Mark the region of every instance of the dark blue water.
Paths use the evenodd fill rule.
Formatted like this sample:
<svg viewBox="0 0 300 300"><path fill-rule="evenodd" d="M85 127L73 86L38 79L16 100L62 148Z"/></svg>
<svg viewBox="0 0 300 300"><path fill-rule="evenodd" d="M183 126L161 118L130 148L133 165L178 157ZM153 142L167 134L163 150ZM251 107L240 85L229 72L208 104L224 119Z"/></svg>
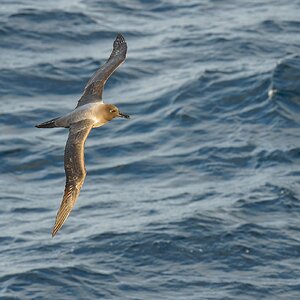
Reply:
<svg viewBox="0 0 300 300"><path fill-rule="evenodd" d="M299 140L300 102L300 36L299 1L242 1L235 0L173 1L169 0L97 1L50 1L1 0L0 12L0 299L263 299L300 299L300 144ZM104 127L92 130L86 144L86 166L88 175L75 208L63 228L55 238L51 239L51 231L64 189L63 151L68 133L66 129L38 130L34 125L67 112L74 108L89 77L108 58L116 32L123 32L128 44L127 60L107 83L103 98L108 103L113 103L132 116L131 120L115 120Z"/></svg>

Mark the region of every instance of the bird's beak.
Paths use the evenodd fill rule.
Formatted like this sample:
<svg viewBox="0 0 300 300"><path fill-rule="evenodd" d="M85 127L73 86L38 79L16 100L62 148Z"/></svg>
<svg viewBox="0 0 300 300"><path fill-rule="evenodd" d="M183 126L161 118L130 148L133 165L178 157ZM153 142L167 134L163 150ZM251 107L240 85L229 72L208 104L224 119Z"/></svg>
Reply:
<svg viewBox="0 0 300 300"><path fill-rule="evenodd" d="M130 116L124 113L120 112L119 113L119 117L126 118L126 119L130 119Z"/></svg>

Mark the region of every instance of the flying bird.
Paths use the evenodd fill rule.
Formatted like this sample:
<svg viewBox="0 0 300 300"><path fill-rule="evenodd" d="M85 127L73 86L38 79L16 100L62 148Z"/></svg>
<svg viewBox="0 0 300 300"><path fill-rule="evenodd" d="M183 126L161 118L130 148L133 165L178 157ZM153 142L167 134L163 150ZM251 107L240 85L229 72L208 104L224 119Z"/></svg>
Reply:
<svg viewBox="0 0 300 300"><path fill-rule="evenodd" d="M117 117L130 119L129 115L122 113L114 104L105 104L102 99L102 94L105 83L112 74L126 58L127 46L126 42L122 34L118 34L113 44L113 49L110 56L104 65L99 68L90 79L86 85L82 95L77 104L76 108L66 115L47 121L35 126L38 128L53 128L60 127L69 128L69 134L64 153L64 166L66 178L66 182L62 201L56 217L55 223L52 232L52 238L59 231L68 217L78 197L86 176L86 171L84 161L84 144L92 128L100 127Z"/></svg>

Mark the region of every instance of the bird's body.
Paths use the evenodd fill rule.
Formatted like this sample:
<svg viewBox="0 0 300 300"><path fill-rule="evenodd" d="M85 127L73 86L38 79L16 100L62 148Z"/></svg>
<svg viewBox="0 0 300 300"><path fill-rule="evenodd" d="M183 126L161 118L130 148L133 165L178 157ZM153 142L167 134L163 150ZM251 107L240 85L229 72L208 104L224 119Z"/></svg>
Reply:
<svg viewBox="0 0 300 300"><path fill-rule="evenodd" d="M87 119L92 121L93 123L93 128L98 127L105 124L107 121L104 117L104 112L106 104L105 104L101 102L96 102L98 103L91 103L80 106L75 109L69 113L57 119L55 122L56 127L62 127L69 128L70 125Z"/></svg>
<svg viewBox="0 0 300 300"><path fill-rule="evenodd" d="M69 128L69 136L65 147L64 162L66 178L66 182L64 194L56 219L52 232L53 237L63 225L71 211L78 197L86 175L84 160L84 146L86 139L92 128L100 127L116 117L130 118L129 116L120 112L118 108L112 104L105 104L102 100L102 92L106 81L109 77L126 58L127 45L123 36L119 33L114 42L112 53L107 61L92 77L88 82L85 88L82 96L79 100L75 109L66 115L47 121L36 126L39 128L51 128L60 127Z"/></svg>

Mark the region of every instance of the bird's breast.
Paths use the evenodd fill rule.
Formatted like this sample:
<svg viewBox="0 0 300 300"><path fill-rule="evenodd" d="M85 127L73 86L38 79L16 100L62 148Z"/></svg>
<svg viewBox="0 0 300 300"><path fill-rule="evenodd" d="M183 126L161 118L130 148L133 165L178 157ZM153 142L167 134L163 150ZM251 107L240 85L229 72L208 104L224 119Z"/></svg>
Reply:
<svg viewBox="0 0 300 300"><path fill-rule="evenodd" d="M93 128L95 128L103 126L106 122L96 122L93 126Z"/></svg>

